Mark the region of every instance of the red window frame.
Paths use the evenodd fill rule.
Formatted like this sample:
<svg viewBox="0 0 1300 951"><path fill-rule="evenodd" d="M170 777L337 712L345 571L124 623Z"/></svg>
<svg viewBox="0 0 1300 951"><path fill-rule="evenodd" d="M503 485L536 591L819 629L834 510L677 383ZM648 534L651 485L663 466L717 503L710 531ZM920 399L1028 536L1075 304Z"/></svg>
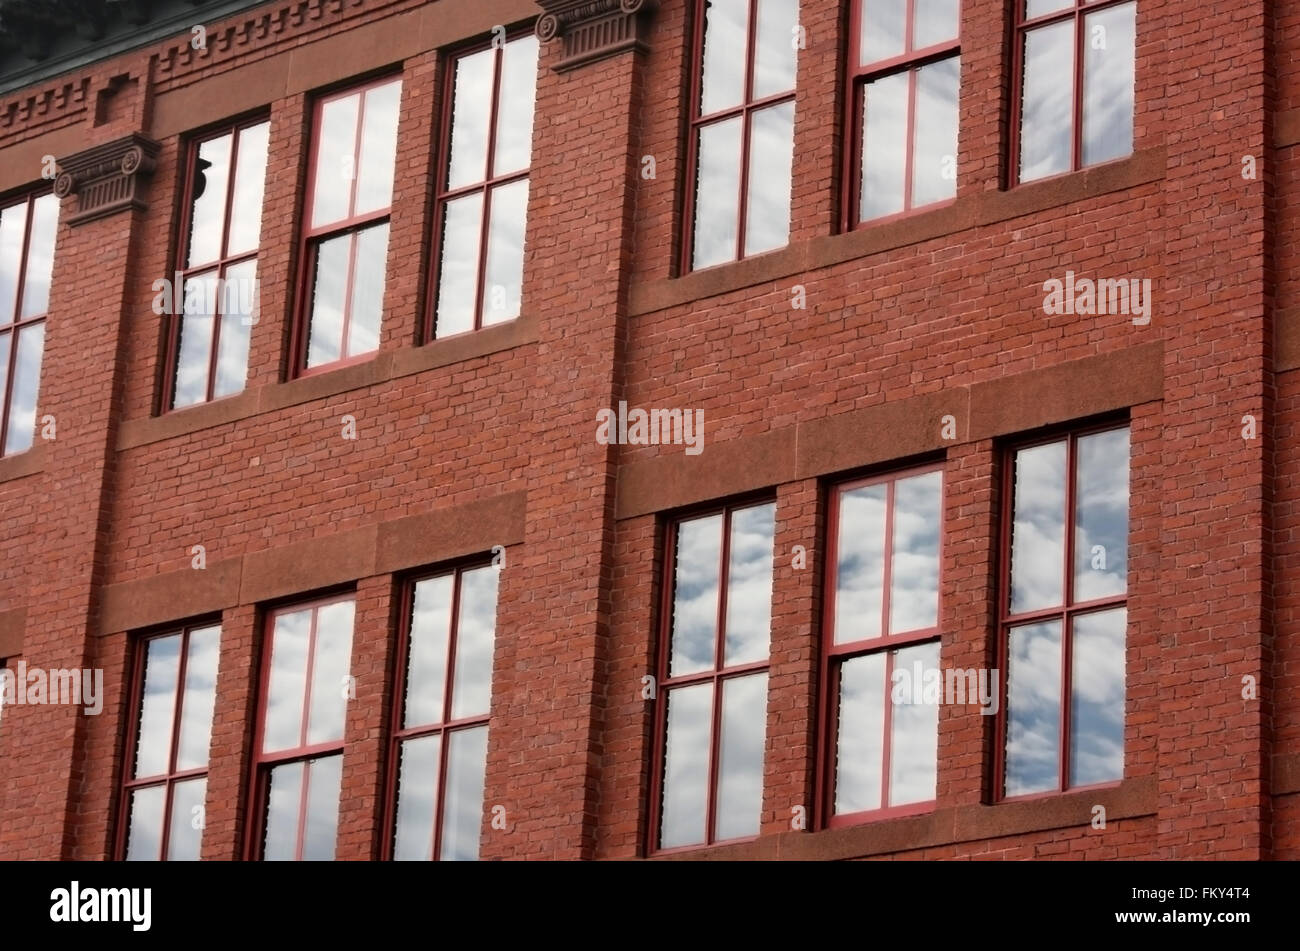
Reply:
<svg viewBox="0 0 1300 951"><path fill-rule="evenodd" d="M311 138L298 255L300 277L291 336L290 377L303 377L374 359L377 349L353 355L347 352L351 315L351 303L355 270L356 246L354 241L350 251L349 271L343 297L345 304L341 334L339 359L307 368L311 321L314 315L312 297L317 259L312 249L331 238L355 235L368 228L391 220L392 197L387 206L316 227L311 226L321 145L322 115L325 103L354 96L359 97L354 143L349 213L354 211L360 174L365 112L365 93L390 83L403 81L402 74L391 72L317 96L312 105ZM393 161L396 176L397 143L395 139ZM398 134L400 138L400 103Z"/></svg>
<svg viewBox="0 0 1300 951"><path fill-rule="evenodd" d="M771 664L770 642L767 659L725 667L726 627L732 517L736 511L777 503L773 496L761 496L683 512L673 517L666 528L660 599L659 635L657 649L653 755L647 855L690 851L719 843L748 841L756 836L720 840L715 837L721 740L723 681L769 671ZM710 742L704 842L664 848L660 846L668 717L668 698L672 688L712 683ZM669 667L672 646L677 534L682 523L719 514L723 516L719 564L719 586L713 668L670 678Z"/></svg>
<svg viewBox="0 0 1300 951"><path fill-rule="evenodd" d="M823 581L823 628L819 683L823 684L818 748L822 764L816 773L818 814L814 818L820 828L837 828L871 820L931 812L936 799L894 806L888 805L892 760L892 704L889 693L893 668L893 651L923 643L942 643L946 481L945 463L937 462L839 483L830 488L827 510L825 570ZM939 554L935 626L896 634L890 634L894 502L897 482L933 472L941 473L939 504ZM838 815L834 813L840 697L840 672L844 664L852 659L884 652L885 658L885 693L881 778L881 808ZM840 644L834 643L836 591L841 501L843 493L876 485L887 485L883 563L881 636Z"/></svg>
<svg viewBox="0 0 1300 951"><path fill-rule="evenodd" d="M692 44L690 118L687 136L687 162L683 208L681 254L678 271L683 274L697 270L693 265L695 238L695 210L699 156L700 131L703 127L740 117L742 122L737 239L734 258L698 269L723 266L747 258L744 252L747 227L747 204L753 114L764 108L796 100L797 84L788 91L753 100L756 48L758 40L757 19L758 0L749 0L747 27L744 96L742 103L704 115L699 114L702 105L705 38L708 0L695 0Z"/></svg>
<svg viewBox="0 0 1300 951"><path fill-rule="evenodd" d="M48 302L46 311L23 319L21 315L29 266L30 246L36 200L53 193L47 189L40 189L23 195L15 200L0 201L0 208L6 209L20 205L26 205L24 229L15 289L13 321L0 326L0 338L9 338L9 349L7 367L3 379L3 390L0 394L0 458L18 453L7 453L5 448L8 440L13 387L17 365L18 343L23 332L44 322L48 316ZM56 244L57 240L58 220L56 215ZM39 411L33 425L39 423Z"/></svg>
<svg viewBox="0 0 1300 951"><path fill-rule="evenodd" d="M961 3L958 7L958 33L954 39L918 49L913 48L916 0L907 0L903 54L862 65L861 32L864 0L851 0L848 52L848 83L849 95L845 96L845 143L842 173L847 186L842 190L841 231L867 227L903 217L923 208L929 210L952 204L955 198L913 206L912 199L914 160L915 117L917 101L917 72L918 68L961 54ZM867 83L903 71L909 75L903 207L901 212L860 220L861 176L866 156L862 147L863 127L863 101Z"/></svg>
<svg viewBox="0 0 1300 951"><path fill-rule="evenodd" d="M1078 786L1069 786L1073 621L1079 616L1128 606L1128 592L1082 602L1073 602L1077 483L1077 444L1080 438L1104 432L1130 429L1129 420L1122 420L1057 431L1008 445L1003 455L1002 490L999 537L998 615L998 668L1001 673L999 707L997 718L993 781L995 801L1031 800L1084 789L1113 787L1122 780ZM1006 749L1009 721L1009 638L1012 628L1054 619L1061 622L1060 706L1058 720L1057 789L1008 796L1005 792ZM1012 614L1010 610L1012 534L1015 514L1015 459L1018 451L1066 441L1066 473L1062 605Z"/></svg>
<svg viewBox="0 0 1300 951"><path fill-rule="evenodd" d="M1071 166L1068 170L1029 180L1037 182L1073 173L1087 167L1082 163L1085 33L1083 19L1099 11L1137 1L1133 0L1063 0L1063 9L1029 19L1025 17L1027 0L1015 0L1013 37L1012 116L1010 135L1009 183L1013 186L1021 183L1021 128L1023 119L1024 78L1026 34L1037 28L1069 20L1074 21Z"/></svg>
<svg viewBox="0 0 1300 951"><path fill-rule="evenodd" d="M181 285L172 289L173 302L184 300L185 283L195 274L217 269L217 278L223 280L229 267L258 259L261 251L260 234L257 248L233 255L228 254L228 248L241 134L248 129L261 124L269 124L269 116L262 114L212 129L190 139L185 147L185 174L175 266L169 281L177 274L181 275ZM199 177L198 163L202 144L231 134L231 159L226 181L226 196L219 255L212 261L186 268L183 263L188 259L191 243L191 218L195 199L194 190ZM173 412L237 395L214 396L222 321L221 317L214 319L206 389L203 401L176 408L175 401L183 307L177 307L174 302L170 322L167 339L163 386L162 412Z"/></svg>

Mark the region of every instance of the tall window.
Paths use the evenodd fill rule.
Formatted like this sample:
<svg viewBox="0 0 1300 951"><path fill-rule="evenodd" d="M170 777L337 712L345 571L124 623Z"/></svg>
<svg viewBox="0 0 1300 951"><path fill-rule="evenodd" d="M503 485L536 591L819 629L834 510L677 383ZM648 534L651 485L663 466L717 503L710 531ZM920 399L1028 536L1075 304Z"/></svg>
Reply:
<svg viewBox="0 0 1300 951"><path fill-rule="evenodd" d="M798 0L698 0L697 43L691 129L691 183L686 220L693 222L684 255L684 269L702 268L782 247L789 240L797 49L799 45Z"/></svg>
<svg viewBox="0 0 1300 951"><path fill-rule="evenodd" d="M676 522L670 530L667 599L658 681L655 849L667 849L758 835L761 815L771 617L775 504L771 502L722 510Z"/></svg>
<svg viewBox="0 0 1300 951"><path fill-rule="evenodd" d="M450 90L444 119L448 146L441 175L435 222L437 277L432 336L444 337L513 319L520 313L538 51L538 41L532 32L504 44L461 54L452 59L447 76Z"/></svg>
<svg viewBox="0 0 1300 951"><path fill-rule="evenodd" d="M1003 721L1002 794L1011 797L1122 780L1124 756L1127 546L1129 487L1129 429L1125 427L1085 431L1013 449L1009 462L1010 515L1006 529L1007 548L1000 604L1006 692Z"/></svg>
<svg viewBox="0 0 1300 951"><path fill-rule="evenodd" d="M358 359L378 349L383 304L401 86L401 79L388 79L320 98L315 105L312 170L301 257L305 278L295 345L296 366L303 372Z"/></svg>
<svg viewBox="0 0 1300 951"><path fill-rule="evenodd" d="M1016 48L1018 89L1018 120L1013 124L1018 181L1029 181L1126 156L1133 150L1136 2L1113 0L1017 0Z"/></svg>
<svg viewBox="0 0 1300 951"><path fill-rule="evenodd" d="M251 326L256 314L257 264L268 140L269 122L261 120L232 127L189 144L185 204L178 269L182 285L173 289L168 390L171 408L179 408L242 392L246 383Z"/></svg>
<svg viewBox="0 0 1300 951"><path fill-rule="evenodd" d="M0 456L21 452L31 448L35 434L36 411L60 200L48 193L0 206Z"/></svg>
<svg viewBox="0 0 1300 951"><path fill-rule="evenodd" d="M405 688L399 699L394 740L397 777L395 817L391 853L394 859L477 860L482 818L499 569L490 565L453 571L416 581L411 587L403 647Z"/></svg>
<svg viewBox="0 0 1300 951"><path fill-rule="evenodd" d="M253 813L257 837L250 857L268 860L333 860L335 853L346 708L352 692L349 672L355 601L349 596L273 611L268 618L269 641L257 732Z"/></svg>
<svg viewBox="0 0 1300 951"><path fill-rule="evenodd" d="M218 624L185 628L143 640L136 653L123 804L124 820L119 840L119 855L128 860L196 860L200 858L220 634Z"/></svg>
<svg viewBox="0 0 1300 951"><path fill-rule="evenodd" d="M855 27L850 34L850 128L856 145L849 153L846 227L952 199L956 193L958 129L960 0L855 0Z"/></svg>
<svg viewBox="0 0 1300 951"><path fill-rule="evenodd" d="M939 466L842 485L831 495L831 566L823 666L829 721L824 810L830 826L852 822L865 813L903 811L935 798L938 707L921 689L926 677L939 670L940 646L939 614L943 509L943 475Z"/></svg>

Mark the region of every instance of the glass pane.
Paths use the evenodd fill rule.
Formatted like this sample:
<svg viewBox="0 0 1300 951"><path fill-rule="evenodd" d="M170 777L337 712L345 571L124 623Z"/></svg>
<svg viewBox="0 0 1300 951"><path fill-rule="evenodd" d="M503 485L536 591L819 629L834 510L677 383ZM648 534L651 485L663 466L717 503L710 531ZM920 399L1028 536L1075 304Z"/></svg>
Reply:
<svg viewBox="0 0 1300 951"><path fill-rule="evenodd" d="M191 207L189 250L186 264L187 268L217 261L222 255L222 240L225 224L232 142L233 134L228 134L200 143L193 190L196 196Z"/></svg>
<svg viewBox="0 0 1300 951"><path fill-rule="evenodd" d="M1133 149L1135 80L1135 27L1136 5L1129 3L1095 12L1084 18L1084 82L1082 160L1086 166L1130 155Z"/></svg>
<svg viewBox="0 0 1300 951"><path fill-rule="evenodd" d="M502 51L501 83L498 96L498 109L493 174L498 177L528 168L530 164L535 101L535 85L538 55L538 42L534 34L529 34L505 44Z"/></svg>
<svg viewBox="0 0 1300 951"><path fill-rule="evenodd" d="M1060 441L1020 450L1015 454L1013 517L1010 566L1011 588L1010 610L1012 614L1060 605L1063 599L1063 568L1065 560L1066 441Z"/></svg>
<svg viewBox="0 0 1300 951"><path fill-rule="evenodd" d="M939 548L942 517L942 472L935 471L898 480L895 484L890 599L890 634L896 634L936 627L938 622L940 555Z"/></svg>
<svg viewBox="0 0 1300 951"><path fill-rule="evenodd" d="M736 510L732 515L730 537L725 638L725 666L731 666L762 661L768 658L770 645L773 575L775 505L770 503Z"/></svg>
<svg viewBox="0 0 1300 951"><path fill-rule="evenodd" d="M1074 555L1074 602L1081 602L1124 593L1126 589L1129 492L1129 429L1123 428L1080 437L1076 445L1077 458Z"/></svg>
<svg viewBox="0 0 1300 951"><path fill-rule="evenodd" d="M487 155L495 50L487 49L457 59L455 69L449 167L447 185L449 190L484 181L487 175Z"/></svg>
<svg viewBox="0 0 1300 951"><path fill-rule="evenodd" d="M721 558L722 514L680 522L676 534L673 609L669 676L677 676L709 669L714 666L719 602L719 574Z"/></svg>
<svg viewBox="0 0 1300 951"><path fill-rule="evenodd" d="M453 694L451 710L453 719L488 714L490 705L492 669L499 571L492 565L463 572L461 582Z"/></svg>
<svg viewBox="0 0 1300 951"><path fill-rule="evenodd" d="M1027 20L1069 8L1073 5L1073 0L1025 0L1025 19Z"/></svg>
<svg viewBox="0 0 1300 951"><path fill-rule="evenodd" d="M492 189L482 325L487 326L519 317L522 288L524 244L529 187L527 179Z"/></svg>
<svg viewBox="0 0 1300 951"><path fill-rule="evenodd" d="M251 326L257 303L257 261L253 259L229 267L226 271L214 390L214 397L221 397L243 391L246 384Z"/></svg>
<svg viewBox="0 0 1300 951"><path fill-rule="evenodd" d="M912 206L917 207L953 198L956 193L956 165L958 150L958 107L960 68L959 57L952 57L917 69L912 192Z"/></svg>
<svg viewBox="0 0 1300 951"><path fill-rule="evenodd" d="M876 637L881 634L883 603L884 554L887 488L883 483L841 492L836 540L837 555L835 589L834 642L840 644Z"/></svg>
<svg viewBox="0 0 1300 951"><path fill-rule="evenodd" d="M271 667L268 686L262 750L266 752L295 748L301 744L303 704L305 693L307 657L312 611L308 609L275 615L271 649Z"/></svg>
<svg viewBox="0 0 1300 951"><path fill-rule="evenodd" d="M723 109L738 105L745 100L745 75L748 41L748 16L749 0L710 0L706 7L701 90L700 116L706 116Z"/></svg>
<svg viewBox="0 0 1300 951"><path fill-rule="evenodd" d="M921 49L958 38L960 27L960 0L915 0L913 32L913 49Z"/></svg>
<svg viewBox="0 0 1300 951"><path fill-rule="evenodd" d="M227 244L227 254L232 256L250 252L259 246L269 135L269 122L263 122L240 130L231 213L231 221Z"/></svg>
<svg viewBox="0 0 1300 951"><path fill-rule="evenodd" d="M14 335L11 331L0 334L0 408L2 408L4 397L7 392L9 357ZM0 670L4 666L0 665Z"/></svg>
<svg viewBox="0 0 1300 951"><path fill-rule="evenodd" d="M765 731L767 716L767 673L725 680L722 685L722 705L715 832L716 841L758 835L762 808Z"/></svg>
<svg viewBox="0 0 1300 951"><path fill-rule="evenodd" d="M308 775L307 813L302 846L302 860L307 861L332 861L335 856L341 784L342 754L307 761Z"/></svg>
<svg viewBox="0 0 1300 951"><path fill-rule="evenodd" d="M146 643L145 665L133 778L142 778L169 773L176 690L179 666L180 635L151 638Z"/></svg>
<svg viewBox="0 0 1300 951"><path fill-rule="evenodd" d="M29 240L21 313L23 319L47 313L55 247L56 242L59 201L54 195L48 194L34 200L33 222Z"/></svg>
<svg viewBox="0 0 1300 951"><path fill-rule="evenodd" d="M1012 628L1008 635L1006 775L1005 794L1011 796L1058 789L1061 667L1061 625L1058 620Z"/></svg>
<svg viewBox="0 0 1300 951"><path fill-rule="evenodd" d="M357 188L354 214L359 215L391 206L400 101L402 84L398 79L366 91L362 124L360 152L357 173Z"/></svg>
<svg viewBox="0 0 1300 951"><path fill-rule="evenodd" d="M862 0L860 35L861 61L863 65L901 55L906 50L906 21L908 0Z"/></svg>
<svg viewBox="0 0 1300 951"><path fill-rule="evenodd" d="M393 856L395 860L428 860L432 858L434 839L434 823L439 801L439 768L442 737L437 734L404 741L401 745L396 814L396 824Z"/></svg>
<svg viewBox="0 0 1300 951"><path fill-rule="evenodd" d="M322 242L315 246L316 261L314 273L313 301L310 322L307 367L313 367L340 360L344 311L344 297L346 293L349 260L353 235L345 234Z"/></svg>
<svg viewBox="0 0 1300 951"><path fill-rule="evenodd" d="M200 859L203 826L205 821L204 802L206 794L206 776L176 783L172 792L173 798L167 859L171 861L196 861Z"/></svg>
<svg viewBox="0 0 1300 951"><path fill-rule="evenodd" d="M415 585L414 591L403 726L406 728L443 722L444 701L453 583L452 574L422 580Z"/></svg>
<svg viewBox="0 0 1300 951"><path fill-rule="evenodd" d="M42 361L45 324L41 322L23 328L17 332L18 347L10 398L8 428L4 450L6 454L25 451L31 447L35 433L36 411Z"/></svg>
<svg viewBox="0 0 1300 951"><path fill-rule="evenodd" d="M863 164L860 186L859 217L863 221L903 211L905 194L907 113L911 72L903 72L890 75L866 84L863 88L862 146Z"/></svg>
<svg viewBox="0 0 1300 951"><path fill-rule="evenodd" d="M311 221L313 228L346 219L349 215L356 157L355 151L360 94L355 93L344 97L326 101L322 104L318 139Z"/></svg>
<svg viewBox="0 0 1300 951"><path fill-rule="evenodd" d="M0 210L0 325L11 323L17 310L17 289L22 259L23 242L26 230L27 203L23 202Z"/></svg>
<svg viewBox="0 0 1300 951"><path fill-rule="evenodd" d="M488 730L485 726L450 733L449 738L446 797L439 859L446 861L464 861L478 859L481 830Z"/></svg>
<svg viewBox="0 0 1300 951"><path fill-rule="evenodd" d="M1125 680L1127 611L1120 609L1077 616L1073 622L1071 663L1070 786L1081 786L1123 779L1124 755Z"/></svg>
<svg viewBox="0 0 1300 951"><path fill-rule="evenodd" d="M390 224L386 222L358 232L355 237L356 247L346 356L350 357L375 351L378 347L385 288L385 274Z"/></svg>
<svg viewBox="0 0 1300 951"><path fill-rule="evenodd" d="M1073 21L1067 20L1027 32L1025 38L1021 125L1020 130L1020 177L1023 182L1067 171L1072 167L1073 116Z"/></svg>
<svg viewBox="0 0 1300 951"><path fill-rule="evenodd" d="M894 699L893 692L902 678L897 675L905 672L912 689L899 692L899 698L906 702L892 702L891 761L889 792L889 806L895 806L933 800L936 795L937 764L938 702L930 702L921 689L928 671L939 671L940 644L936 641L896 651L893 659L895 679L891 686L891 703Z"/></svg>
<svg viewBox="0 0 1300 951"><path fill-rule="evenodd" d="M479 265L480 239L484 196L482 192L476 192L446 203L440 249L441 258L435 336L442 337L474 329Z"/></svg>
<svg viewBox="0 0 1300 951"><path fill-rule="evenodd" d="M131 794L131 801L126 861L156 861L160 859L166 784L133 790Z"/></svg>
<svg viewBox="0 0 1300 951"><path fill-rule="evenodd" d="M349 690L350 658L355 604L349 600L326 605L318 610L307 744L312 745L343 738L345 717Z"/></svg>
<svg viewBox="0 0 1300 951"><path fill-rule="evenodd" d="M753 88L752 99L758 99L795 89L796 71L797 58L795 29L799 22L798 0L758 0Z"/></svg>
<svg viewBox="0 0 1300 951"><path fill-rule="evenodd" d="M755 112L752 116L746 228L744 252L747 256L785 246L789 237L793 144L794 102L788 102Z"/></svg>
<svg viewBox="0 0 1300 951"><path fill-rule="evenodd" d="M701 268L736 259L737 248L742 119L737 117L702 127L699 131L699 145L694 220L693 268Z"/></svg>
<svg viewBox="0 0 1300 951"><path fill-rule="evenodd" d="M205 767L208 763L211 732L215 703L215 691L220 633L218 625L190 631L177 754L175 770L181 771Z"/></svg>
<svg viewBox="0 0 1300 951"><path fill-rule="evenodd" d="M847 814L881 808L883 757L884 753L885 669L885 652L856 657L844 662L841 667L839 699L835 799L835 814Z"/></svg>
<svg viewBox="0 0 1300 951"><path fill-rule="evenodd" d="M297 762L273 768L270 773L270 783L263 848L263 859L267 861L295 860L297 856L298 831L304 764Z"/></svg>
<svg viewBox="0 0 1300 951"><path fill-rule="evenodd" d="M185 281L183 312L180 329L173 407L178 408L206 401L214 323L213 313L216 300L217 271L210 271L190 277Z"/></svg>
<svg viewBox="0 0 1300 951"><path fill-rule="evenodd" d="M662 849L705 842L707 817L712 701L712 683L705 683L669 690L667 697L667 719L660 843Z"/></svg>

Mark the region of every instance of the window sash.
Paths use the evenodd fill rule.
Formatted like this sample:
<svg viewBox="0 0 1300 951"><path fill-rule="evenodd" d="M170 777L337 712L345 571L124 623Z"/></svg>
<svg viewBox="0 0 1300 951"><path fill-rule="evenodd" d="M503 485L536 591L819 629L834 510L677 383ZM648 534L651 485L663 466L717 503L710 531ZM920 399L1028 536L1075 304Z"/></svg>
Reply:
<svg viewBox="0 0 1300 951"><path fill-rule="evenodd" d="M0 212L23 208L22 233L19 237L13 277L12 301L4 303L0 318L8 318L0 326L0 458L27 451L34 443L38 417L37 409L43 361L45 322L49 308L47 283L45 309L27 314L27 286L33 262L33 234L36 224L38 202L54 203L54 218L48 246L50 277L53 271L53 256L57 239L59 204L51 192L42 191L5 204ZM16 390L21 380L31 397L30 426L24 421L21 430L16 424L15 414ZM34 336L40 339L33 355L31 346L23 347ZM19 363L24 352L32 359L26 363ZM12 314L7 310L12 302Z"/></svg>

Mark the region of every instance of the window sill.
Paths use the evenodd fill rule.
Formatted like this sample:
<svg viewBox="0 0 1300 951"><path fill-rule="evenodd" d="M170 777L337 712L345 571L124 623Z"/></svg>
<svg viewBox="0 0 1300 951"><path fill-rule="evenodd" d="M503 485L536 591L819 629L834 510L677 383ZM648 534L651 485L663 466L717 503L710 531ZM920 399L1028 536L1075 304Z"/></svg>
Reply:
<svg viewBox="0 0 1300 951"><path fill-rule="evenodd" d="M0 458L0 483L16 480L43 472L45 461L45 445L39 441L30 448L20 453Z"/></svg>

